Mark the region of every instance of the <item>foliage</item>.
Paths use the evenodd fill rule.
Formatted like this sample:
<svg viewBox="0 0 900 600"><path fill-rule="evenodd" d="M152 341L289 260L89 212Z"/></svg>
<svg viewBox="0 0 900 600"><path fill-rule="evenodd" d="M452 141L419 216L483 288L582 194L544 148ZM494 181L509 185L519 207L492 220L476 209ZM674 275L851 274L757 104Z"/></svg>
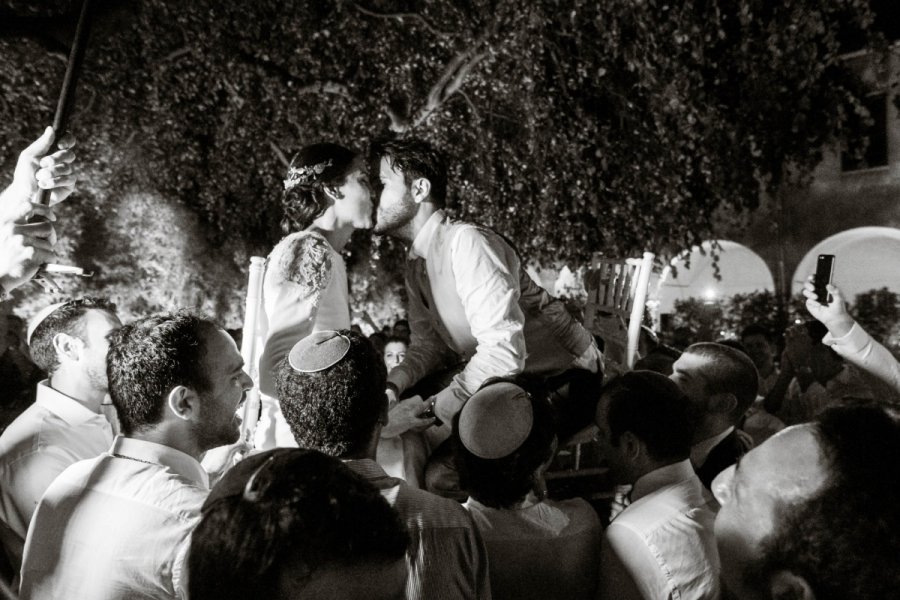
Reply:
<svg viewBox="0 0 900 600"><path fill-rule="evenodd" d="M861 326L876 339L895 351L900 351L900 295L885 287L880 289L873 289L856 296L852 311L854 317Z"/></svg>
<svg viewBox="0 0 900 600"><path fill-rule="evenodd" d="M724 338L737 338L743 328L751 324L760 324L770 330L776 339L780 338L787 324L803 322L812 318L805 307L805 299L800 293L791 299L784 316L778 314L777 300L772 292L763 291L736 295L713 302L696 298L675 301L675 314L671 317L668 335L680 327L690 332L692 341L713 341ZM886 288L859 293L848 309L862 327L877 339L893 350L900 350L900 296Z"/></svg>
<svg viewBox="0 0 900 600"><path fill-rule="evenodd" d="M127 222L109 218L120 198L137 197L197 216L189 245L174 239L179 230L157 238L169 246L160 256L202 248L203 264L181 257L206 305L220 307L219 288L239 298L246 255L265 253L278 239L280 185L287 157L304 144L328 138L360 149L373 136L389 131L421 134L443 147L451 158L451 204L459 215L502 230L531 260L583 263L594 250L625 256L648 247L662 255L713 237L713 215L754 209L762 191L773 192L789 178L804 177L819 160L822 146L847 134L866 113L860 110L861 84L839 59L838 29L866 30L872 18L866 0L689 0L672 4L663 0L415 0L192 2L130 1L106 3L97 18L82 80L76 122L85 179L69 217L91 224L91 229L68 228L71 259L116 274L77 284L116 296L129 294L114 228ZM64 66L58 42L33 32L0 40L0 166L7 174L17 151L49 121ZM398 294L403 252L399 245L360 234L351 245L350 262L359 302ZM176 289L186 281L149 268L140 274L146 309L183 300Z"/></svg>

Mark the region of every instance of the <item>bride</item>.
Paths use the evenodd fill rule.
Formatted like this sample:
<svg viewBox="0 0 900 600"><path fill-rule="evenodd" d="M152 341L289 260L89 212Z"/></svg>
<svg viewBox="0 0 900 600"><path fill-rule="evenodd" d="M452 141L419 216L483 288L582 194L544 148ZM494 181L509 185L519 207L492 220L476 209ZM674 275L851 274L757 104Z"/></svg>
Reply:
<svg viewBox="0 0 900 600"><path fill-rule="evenodd" d="M263 407L256 435L256 448L296 445L281 413L276 397L274 377L278 365L297 341L315 331L347 329L351 326L346 269L341 253L355 230L372 228L373 202L366 172L364 156L337 144L319 143L304 147L293 158L284 183L282 229L289 234L274 248L268 258L263 286L265 342L259 365L259 385L263 398Z"/></svg>

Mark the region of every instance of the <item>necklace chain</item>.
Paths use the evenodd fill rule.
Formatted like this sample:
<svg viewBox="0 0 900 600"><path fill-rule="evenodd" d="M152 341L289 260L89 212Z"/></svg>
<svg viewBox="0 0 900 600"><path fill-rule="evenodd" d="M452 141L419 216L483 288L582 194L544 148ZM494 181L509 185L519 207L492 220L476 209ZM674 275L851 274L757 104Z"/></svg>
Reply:
<svg viewBox="0 0 900 600"><path fill-rule="evenodd" d="M152 462L132 457L120 454L114 453L110 455L114 457L135 461L150 465L160 466L159 463Z"/></svg>

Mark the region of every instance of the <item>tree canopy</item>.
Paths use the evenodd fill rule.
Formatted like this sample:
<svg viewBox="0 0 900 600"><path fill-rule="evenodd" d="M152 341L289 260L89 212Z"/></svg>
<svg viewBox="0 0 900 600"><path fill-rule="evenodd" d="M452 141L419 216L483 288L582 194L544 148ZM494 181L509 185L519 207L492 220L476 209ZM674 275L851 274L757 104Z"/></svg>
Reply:
<svg viewBox="0 0 900 600"><path fill-rule="evenodd" d="M450 204L457 215L495 228L514 241L523 255L537 261L583 262L592 253L674 252L714 236L716 215L745 213L790 179L805 177L820 160L823 147L848 135L867 115L859 100L867 90L841 59L840 37L849 30L877 50L880 41L867 35L873 16L866 0L604 0L403 0L313 1L257 0L250 2L130 0L101 4L81 79L73 130L79 138L84 177L76 199L63 209L62 241L70 259L98 270L96 279L67 284L115 296L135 313L185 301L202 305L233 322L239 310L247 255L265 253L279 238L280 190L287 159L304 144L330 139L361 150L371 138L387 133L420 135L433 141L451 157ZM3 173L9 174L17 152L50 121L65 64L65 40L56 32L78 9L59 1L28 12L28 2L15 2L13 23L0 36L0 141ZM371 299L399 280L402 254L396 244L359 234L352 247L357 300Z"/></svg>

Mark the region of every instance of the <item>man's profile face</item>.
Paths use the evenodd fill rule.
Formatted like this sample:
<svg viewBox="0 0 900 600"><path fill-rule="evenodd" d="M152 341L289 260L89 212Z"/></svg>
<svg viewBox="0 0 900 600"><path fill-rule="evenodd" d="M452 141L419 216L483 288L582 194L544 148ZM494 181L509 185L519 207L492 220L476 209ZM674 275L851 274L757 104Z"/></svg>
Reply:
<svg viewBox="0 0 900 600"><path fill-rule="evenodd" d="M743 575L748 567L761 561L761 543L776 531L779 510L786 510L809 497L822 487L827 478L827 467L812 425L804 424L783 430L739 459L738 463L719 474L713 482L712 490L721 507L715 522L715 532L721 563L723 580L730 591L740 599L762 597L759 591L748 584Z"/></svg>
<svg viewBox="0 0 900 600"><path fill-rule="evenodd" d="M375 233L388 234L410 222L418 211L418 206L413 199L411 192L405 181L403 173L392 167L389 157L382 157L380 161L379 176L382 188L376 216Z"/></svg>
<svg viewBox="0 0 900 600"><path fill-rule="evenodd" d="M211 388L201 396L201 407L195 432L198 437L199 445L207 449L234 443L239 439L240 420L236 414L238 407L245 398L246 391L252 387L253 381L243 370L243 360L234 341L224 330L218 329L206 333L206 345L204 357L204 369Z"/></svg>
<svg viewBox="0 0 900 600"><path fill-rule="evenodd" d="M711 362L709 358L686 351L673 363L672 372L669 378L674 381L689 400L689 412L692 420L696 422L701 419L706 412L708 395L707 386L707 371Z"/></svg>
<svg viewBox="0 0 900 600"><path fill-rule="evenodd" d="M115 314L99 309L89 309L80 319L79 328L81 332L80 337L84 343L80 366L94 389L104 392L108 391L107 366L107 355L109 347L108 335L122 326L121 322Z"/></svg>

